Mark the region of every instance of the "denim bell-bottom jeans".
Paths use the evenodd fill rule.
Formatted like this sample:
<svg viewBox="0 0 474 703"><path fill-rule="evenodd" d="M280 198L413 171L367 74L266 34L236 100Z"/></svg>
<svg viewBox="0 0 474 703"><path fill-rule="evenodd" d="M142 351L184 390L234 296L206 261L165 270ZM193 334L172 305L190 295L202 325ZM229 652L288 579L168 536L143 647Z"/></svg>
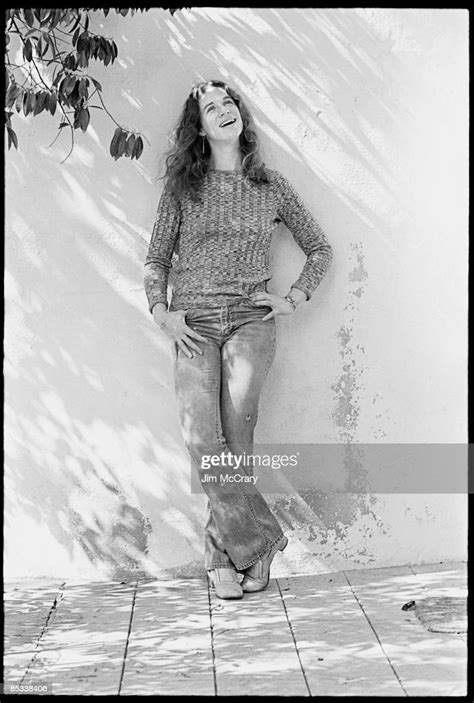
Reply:
<svg viewBox="0 0 474 703"><path fill-rule="evenodd" d="M186 356L177 344L173 342L173 363L176 395L183 438L191 458L192 470L198 473L200 484L208 497L208 514L205 529L204 563L207 570L218 568L235 568L240 572L255 563L283 537L282 530L255 483L247 482L232 483L206 482L205 477L213 473L203 466L202 458L206 457L205 467L209 467L209 457L230 453L246 456L253 454L255 424L257 420L259 396L266 376L275 354L276 336L275 319L261 320L272 308L253 305L249 298L243 297L215 308L190 308L186 314L186 324L205 338L206 342L195 341L202 351L202 356L193 350L193 358ZM252 467L241 468L238 473L253 475Z"/></svg>

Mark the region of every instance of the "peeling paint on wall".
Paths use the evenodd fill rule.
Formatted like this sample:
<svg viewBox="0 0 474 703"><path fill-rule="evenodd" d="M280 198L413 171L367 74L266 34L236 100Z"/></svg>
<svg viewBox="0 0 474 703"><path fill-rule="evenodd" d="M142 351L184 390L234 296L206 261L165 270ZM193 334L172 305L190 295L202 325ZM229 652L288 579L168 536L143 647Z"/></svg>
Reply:
<svg viewBox="0 0 474 703"><path fill-rule="evenodd" d="M353 327L354 319L352 315L347 323L341 325L336 335L340 348L339 353L343 362L341 374L331 387L335 394L336 406L333 413L333 417L336 425L339 429L339 439L344 442L354 442L360 413L361 390L363 379L364 368L361 357L366 351L361 345L354 345L353 339L354 333ZM349 302L342 308L351 312L356 312L359 301L364 293L368 277L365 267L362 243L357 244L353 243L349 245L355 256L355 263L348 276L349 288ZM350 285L354 283L359 284L356 288Z"/></svg>
<svg viewBox="0 0 474 703"><path fill-rule="evenodd" d="M276 507L278 518L289 528L302 534L304 541L314 544L317 556L331 560L335 557L347 559L360 564L365 564L375 561L367 545L376 542L375 535L387 532L383 522L373 509L376 499L368 494L368 485L363 446L356 445L361 410L366 404L364 396L364 375L367 369L365 362L365 347L355 341L354 325L360 302L368 284L368 277L362 243L350 243L352 265L348 278L348 300L343 309L348 317L340 326L336 334L342 366L340 374L331 386L334 393L334 409L332 415L337 433L337 439L343 446L343 463L346 473L345 489L343 493L327 494L315 488L303 491L296 497L278 498Z"/></svg>
<svg viewBox="0 0 474 703"><path fill-rule="evenodd" d="M329 532L327 541L333 541L333 548L339 545L338 550L348 557L365 563L372 560L366 546L354 554L347 554L343 545L351 528L363 531L363 541L365 545L371 540L374 530L384 531L383 523L372 508L376 500L367 493L368 488L367 473L364 467L364 449L357 446L357 434L363 397L364 375L368 367L364 364L365 348L354 341L354 317L368 282L368 273L366 269L362 243L351 243L353 266L348 275L348 292L349 300L343 309L351 314L349 320L341 325L336 335L339 344L342 369L339 376L331 386L335 396L335 406L332 414L341 443L346 444L344 452L344 465L346 469L346 493L332 497L325 507L324 518Z"/></svg>

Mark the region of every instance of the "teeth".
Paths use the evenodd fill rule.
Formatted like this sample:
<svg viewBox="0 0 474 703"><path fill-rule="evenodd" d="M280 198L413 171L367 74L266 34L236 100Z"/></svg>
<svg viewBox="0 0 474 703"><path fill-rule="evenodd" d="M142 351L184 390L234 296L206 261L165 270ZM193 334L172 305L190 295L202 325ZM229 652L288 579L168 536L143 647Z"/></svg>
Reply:
<svg viewBox="0 0 474 703"><path fill-rule="evenodd" d="M232 124L237 120L233 119L231 120L229 120L225 122L220 125L222 127L229 125L227 124Z"/></svg>

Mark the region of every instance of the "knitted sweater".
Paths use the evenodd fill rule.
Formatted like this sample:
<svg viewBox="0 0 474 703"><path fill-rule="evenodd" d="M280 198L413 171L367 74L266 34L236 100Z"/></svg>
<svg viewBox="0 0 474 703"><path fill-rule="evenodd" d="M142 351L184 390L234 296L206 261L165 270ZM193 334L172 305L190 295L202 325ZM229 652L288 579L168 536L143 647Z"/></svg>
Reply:
<svg viewBox="0 0 474 703"><path fill-rule="evenodd" d="M187 195L178 202L167 183L160 199L144 269L144 283L150 311L157 302L167 304L167 290L171 268L170 286L173 290L170 310L215 307L257 291L266 290L266 282L271 278L269 253L272 230L282 220L308 258L294 286L304 291L309 299L331 263L332 251L324 233L288 180L277 171L267 169L269 183L255 184L240 172L210 169L204 178L199 193L199 201L195 202ZM179 252L177 267L172 253Z"/></svg>

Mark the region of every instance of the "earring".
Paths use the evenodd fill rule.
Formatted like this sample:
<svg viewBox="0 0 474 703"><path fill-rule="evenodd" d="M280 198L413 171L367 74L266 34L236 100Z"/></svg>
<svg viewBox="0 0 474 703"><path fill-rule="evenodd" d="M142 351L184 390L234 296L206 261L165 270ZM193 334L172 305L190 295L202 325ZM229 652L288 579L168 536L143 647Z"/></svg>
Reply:
<svg viewBox="0 0 474 703"><path fill-rule="evenodd" d="M202 135L202 154L205 154L205 135Z"/></svg>

